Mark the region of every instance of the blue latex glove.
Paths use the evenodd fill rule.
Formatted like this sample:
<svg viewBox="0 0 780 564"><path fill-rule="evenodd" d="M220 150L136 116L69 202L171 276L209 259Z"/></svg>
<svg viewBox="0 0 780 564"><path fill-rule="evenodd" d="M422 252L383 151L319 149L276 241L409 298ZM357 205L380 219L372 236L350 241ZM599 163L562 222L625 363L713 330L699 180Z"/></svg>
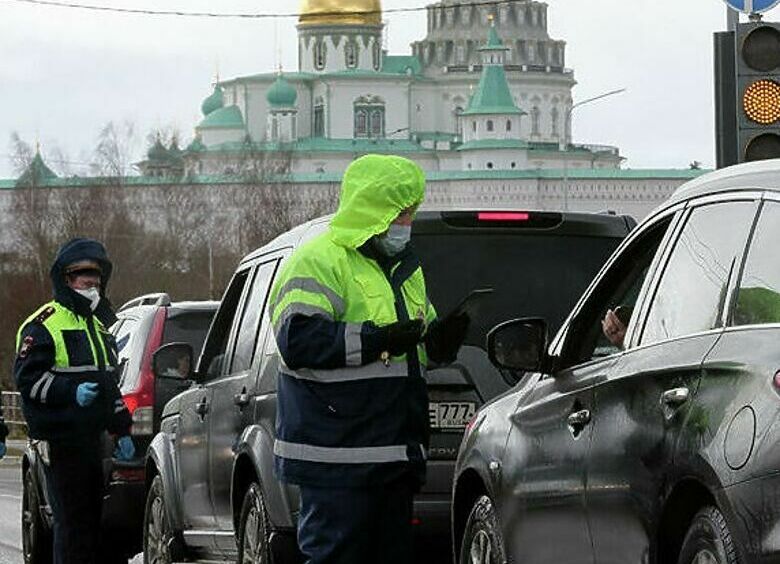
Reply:
<svg viewBox="0 0 780 564"><path fill-rule="evenodd" d="M0 442L0 459L2 459L5 455L7 451L7 448L5 442Z"/></svg>
<svg viewBox="0 0 780 564"><path fill-rule="evenodd" d="M79 406L84 407L91 405L99 395L98 384L93 382L88 382L79 384L76 390L76 400Z"/></svg>
<svg viewBox="0 0 780 564"><path fill-rule="evenodd" d="M135 455L135 449L133 441L130 436L123 436L118 439L116 447L113 454L113 457L121 461L130 461Z"/></svg>

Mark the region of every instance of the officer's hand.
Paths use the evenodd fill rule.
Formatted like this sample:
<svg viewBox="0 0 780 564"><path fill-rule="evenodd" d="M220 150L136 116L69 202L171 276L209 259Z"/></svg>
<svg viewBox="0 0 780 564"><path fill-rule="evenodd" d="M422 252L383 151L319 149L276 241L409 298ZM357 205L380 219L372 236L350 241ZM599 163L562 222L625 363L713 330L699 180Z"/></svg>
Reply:
<svg viewBox="0 0 780 564"><path fill-rule="evenodd" d="M461 314L456 316L449 316L433 324L430 331L426 335L425 341L427 351L432 360L440 364L447 364L455 361L458 351L466 338L471 320L467 314Z"/></svg>
<svg viewBox="0 0 780 564"><path fill-rule="evenodd" d="M7 448L5 442L0 442L0 459L2 459L5 455L7 451Z"/></svg>
<svg viewBox="0 0 780 564"><path fill-rule="evenodd" d="M422 320L417 319L406 321L399 321L386 327L387 331L386 350L393 356L398 356L406 353L413 349L422 339L425 326Z"/></svg>
<svg viewBox="0 0 780 564"><path fill-rule="evenodd" d="M118 439L116 447L113 454L113 457L121 461L130 461L135 455L135 449L133 441L130 436L123 436Z"/></svg>
<svg viewBox="0 0 780 564"><path fill-rule="evenodd" d="M88 382L79 384L76 390L76 400L79 406L86 407L92 404L99 395L99 384L92 382Z"/></svg>

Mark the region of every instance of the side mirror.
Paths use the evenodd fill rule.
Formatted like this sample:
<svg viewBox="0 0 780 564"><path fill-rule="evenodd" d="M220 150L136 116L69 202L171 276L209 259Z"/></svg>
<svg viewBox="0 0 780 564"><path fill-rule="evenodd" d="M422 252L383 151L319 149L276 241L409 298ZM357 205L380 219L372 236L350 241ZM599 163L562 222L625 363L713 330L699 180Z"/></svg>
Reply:
<svg viewBox="0 0 780 564"><path fill-rule="evenodd" d="M184 343L171 343L162 346L155 351L152 357L152 363L154 375L158 378L164 379L183 380L188 380L192 378L193 352L191 345Z"/></svg>
<svg viewBox="0 0 780 564"><path fill-rule="evenodd" d="M490 361L498 368L520 371L534 372L543 370L547 360L548 328L545 320L538 318L523 318L505 322L494 327L487 335L487 349Z"/></svg>

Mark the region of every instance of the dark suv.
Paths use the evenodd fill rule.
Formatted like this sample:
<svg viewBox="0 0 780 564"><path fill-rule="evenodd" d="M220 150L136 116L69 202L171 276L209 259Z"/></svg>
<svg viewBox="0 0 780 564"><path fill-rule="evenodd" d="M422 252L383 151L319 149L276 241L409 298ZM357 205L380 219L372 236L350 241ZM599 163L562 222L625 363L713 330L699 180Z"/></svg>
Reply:
<svg viewBox="0 0 780 564"><path fill-rule="evenodd" d="M488 350L497 366L533 372L524 382L483 408L467 431L457 463L453 502L454 547L462 563L530 562L727 564L780 561L780 435L780 207L780 160L743 165L709 174L686 185L636 229L609 261L548 346L544 319L521 319L502 324L490 333ZM626 338L607 337L601 323L609 309L619 306L628 312Z"/></svg>
<svg viewBox="0 0 780 564"><path fill-rule="evenodd" d="M145 493L145 477L144 454L158 428L162 406L183 388L172 379L166 385L157 385L152 370L152 354L162 345L173 342L185 342L195 350L200 350L219 302L182 302L172 303L168 295L163 293L139 297L123 305L117 313L118 321L109 329L117 341L119 386L126 404L133 417L132 435L136 448L137 458L129 463L111 460L112 442L106 436L104 458L106 488L103 507L104 540L115 550L116 562L126 562L128 557L140 552ZM47 456L45 443L32 440L23 459L23 551L25 564L42 564L51 561L51 512L41 463Z"/></svg>
<svg viewBox="0 0 780 564"><path fill-rule="evenodd" d="M281 264L300 244L325 231L329 220L324 218L299 227L243 259L226 292L200 358L192 387L165 406L161 430L150 446L147 473L149 484L145 530L145 551L149 562L165 562L185 556L235 559L238 536L240 550L255 555L273 553L275 562L298 561L295 531L298 509L297 490L279 483L272 473L278 355L267 312L267 295ZM419 213L413 227L413 243L422 261L432 302L444 315L474 288L492 287L495 295L475 321L455 364L428 370L431 434L427 483L415 502L415 523L420 535L437 535L445 540L438 554L449 555L449 511L453 466L464 428L479 406L512 386L516 375L493 368L484 350L485 330L514 313L542 315L559 324L575 300L634 224L632 219L606 214L580 214L464 211ZM156 369L161 373L185 348L176 344L158 351ZM245 534L257 526L260 533Z"/></svg>

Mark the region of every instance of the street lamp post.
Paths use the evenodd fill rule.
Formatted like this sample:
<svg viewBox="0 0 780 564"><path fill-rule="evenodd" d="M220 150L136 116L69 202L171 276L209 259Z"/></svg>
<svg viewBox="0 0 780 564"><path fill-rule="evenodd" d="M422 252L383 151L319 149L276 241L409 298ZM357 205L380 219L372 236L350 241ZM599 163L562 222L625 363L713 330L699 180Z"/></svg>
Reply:
<svg viewBox="0 0 780 564"><path fill-rule="evenodd" d="M565 131L564 162L564 175L563 179L564 201L564 210L568 212L568 149L570 144L571 128L571 120L573 112L576 108L608 97L626 92L627 88L621 88L598 95L576 103L567 109L566 113L565 126L568 129Z"/></svg>

